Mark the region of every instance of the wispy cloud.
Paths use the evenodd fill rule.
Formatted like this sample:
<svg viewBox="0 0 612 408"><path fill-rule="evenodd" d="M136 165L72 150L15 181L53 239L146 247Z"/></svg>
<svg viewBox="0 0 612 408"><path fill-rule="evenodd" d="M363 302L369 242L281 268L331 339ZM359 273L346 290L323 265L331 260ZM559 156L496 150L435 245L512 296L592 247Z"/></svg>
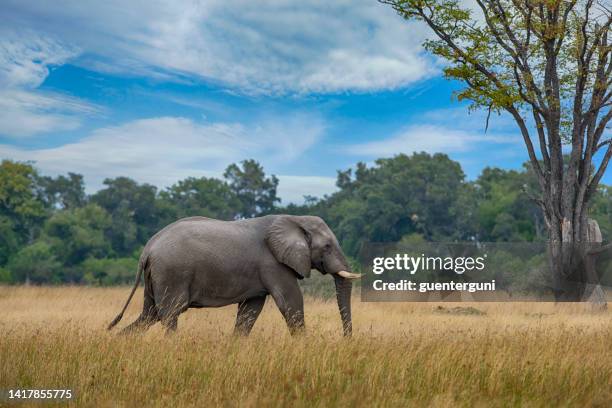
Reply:
<svg viewBox="0 0 612 408"><path fill-rule="evenodd" d="M47 76L51 66L62 64L76 55L77 51L50 39L28 32L18 35L14 32L8 32L0 40L0 134L9 137L25 137L55 131L76 129L81 123L80 115L98 113L100 108L79 99L56 93L36 91Z"/></svg>
<svg viewBox="0 0 612 408"><path fill-rule="evenodd" d="M44 174L61 174L69 169L84 175L90 192L101 188L104 178L128 175L141 182L146 182L163 187L189 176L220 176L223 170L229 163L251 158L259 159L267 168L292 160L308 149L319 140L325 127L320 119L306 115L297 115L287 119L263 120L256 125L237 123L201 123L182 117L162 117L137 120L117 126L98 129L77 142L51 148L28 150L0 144L0 153L2 157L20 160L32 160ZM289 198L308 190L282 185L282 189L287 192ZM314 177L304 179L303 186L325 183L329 181Z"/></svg>
<svg viewBox="0 0 612 408"><path fill-rule="evenodd" d="M304 196L309 195L321 198L338 190L336 186L336 178L332 177L305 176L283 175L279 175L278 195L282 198L282 204L295 203L302 203L304 200Z"/></svg>
<svg viewBox="0 0 612 408"><path fill-rule="evenodd" d="M159 0L148 1L144 7L141 2L107 1L83 6L78 2L61 5L24 0L4 4L7 25L19 26L26 21L83 50L86 56L79 61L94 69L133 74L162 75L189 75L207 80L220 82L232 88L251 93L319 93L392 89L403 86L431 75L434 70L431 63L422 53L420 43L425 37L426 30L419 25L405 22L388 7L369 0L324 2L313 0L295 2L290 0L255 2L244 0L229 2L219 0L178 2Z"/></svg>
<svg viewBox="0 0 612 408"><path fill-rule="evenodd" d="M27 31L23 32L9 31L4 33L0 42L0 86L7 88L21 87L30 89L38 87L49 74L49 66L62 64L76 55L77 51L49 38Z"/></svg>
<svg viewBox="0 0 612 408"><path fill-rule="evenodd" d="M346 147L345 150L350 154L373 157L381 157L390 156L400 153L426 152L431 153L441 152L446 153L455 153L481 149L483 143L504 144L514 145L521 141L512 136L487 135L482 132L471 132L430 124L424 125L412 125L392 137L381 140L356 144Z"/></svg>

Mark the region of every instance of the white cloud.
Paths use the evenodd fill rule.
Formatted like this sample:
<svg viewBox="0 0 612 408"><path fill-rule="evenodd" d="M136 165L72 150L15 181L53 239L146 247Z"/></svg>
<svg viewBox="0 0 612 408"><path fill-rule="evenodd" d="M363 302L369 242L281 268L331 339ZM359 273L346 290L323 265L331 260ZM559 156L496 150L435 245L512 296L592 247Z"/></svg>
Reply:
<svg viewBox="0 0 612 408"><path fill-rule="evenodd" d="M100 112L100 108L86 102L59 94L36 91L29 91L14 89L0 90L0 134L15 138L26 137L54 131L71 130L79 127L81 123L80 114L92 114Z"/></svg>
<svg viewBox="0 0 612 408"><path fill-rule="evenodd" d="M487 135L482 131L468 131L437 125L423 124L410 126L393 137L381 140L352 145L344 148L349 154L377 157L391 156L401 152L409 154L424 151L430 153L455 153L471 151L481 147L482 143L509 144L513 145L521 142L515 136L495 135Z"/></svg>
<svg viewBox="0 0 612 408"><path fill-rule="evenodd" d="M282 204L295 203L302 203L304 196L309 195L321 198L325 195L333 193L338 189L335 184L337 180L333 177L301 176L279 175L278 195L282 198Z"/></svg>
<svg viewBox="0 0 612 408"><path fill-rule="evenodd" d="M79 114L91 114L99 111L98 107L77 99L56 93L42 92L36 90L48 75L50 66L64 63L76 55L76 51L65 46L58 42L28 32L19 37L12 33L5 33L0 40L0 134L9 137L26 137L41 133L74 129L80 126Z"/></svg>
<svg viewBox="0 0 612 408"><path fill-rule="evenodd" d="M404 21L389 7L367 0L334 2L314 0L301 1L283 0L253 2L246 0L229 2L220 0L179 2L168 0L142 2L106 1L86 5L77 1L60 5L25 0L4 6L7 24L16 27L26 23L76 46L86 54L80 61L95 69L108 70L138 75L144 73L157 75L184 74L220 82L242 91L259 93L368 91L401 87L432 74L433 69L421 49L420 44L427 32L421 25Z"/></svg>
<svg viewBox="0 0 612 408"><path fill-rule="evenodd" d="M487 115L489 118L489 124L487 134L495 134L504 133L502 134L516 133L518 129L517 125L512 116L504 112L497 113L491 111L490 117L486 110L469 111L465 105L448 108L438 109L427 111L419 117L419 121L423 123L435 123L443 126L475 133L484 133L486 127Z"/></svg>
<svg viewBox="0 0 612 408"><path fill-rule="evenodd" d="M20 87L35 88L39 86L48 75L50 65L62 64L70 58L76 55L76 51L48 38L28 32L18 35L14 32L4 33L0 42L0 86L8 88Z"/></svg>
<svg viewBox="0 0 612 408"><path fill-rule="evenodd" d="M181 179L191 176L220 177L227 164L249 158L258 158L267 167L290 162L316 143L322 135L324 127L321 120L316 117L305 115L295 115L289 118L262 120L258 126L249 126L239 123L198 123L186 118L176 117L163 117L138 120L117 126L98 129L77 142L57 147L32 150L27 150L0 144L0 156L16 160L32 160L43 173L53 175L62 174L68 169L83 174L90 192L100 188L104 179L128 174L140 182L147 182L160 187L168 186ZM321 195L329 191L329 180L322 177L308 177L280 176L282 197L286 200L301 199L303 194Z"/></svg>

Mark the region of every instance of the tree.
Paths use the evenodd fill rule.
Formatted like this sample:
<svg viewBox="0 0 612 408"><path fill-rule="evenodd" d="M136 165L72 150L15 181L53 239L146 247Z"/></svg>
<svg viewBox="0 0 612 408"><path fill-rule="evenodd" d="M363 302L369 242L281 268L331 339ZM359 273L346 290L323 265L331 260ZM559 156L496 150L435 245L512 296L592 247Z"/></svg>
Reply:
<svg viewBox="0 0 612 408"><path fill-rule="evenodd" d="M353 174L351 169L339 172L337 184L341 190L326 200L327 208L320 212L330 224L349 255L357 257L363 242L397 242L407 235L419 234L428 240L453 239L469 239L476 232L469 228L474 224L471 218L474 212L469 210L474 204L470 199L460 165L443 154L417 153L411 156L401 154L389 159L378 159L375 166L368 167L363 163L359 163ZM316 204L316 209L322 209L322 205Z"/></svg>
<svg viewBox="0 0 612 408"><path fill-rule="evenodd" d="M48 219L44 227L45 237L52 245L53 251L66 267L76 266L89 257L103 258L111 254L111 246L105 236L112 223L109 215L103 208L95 204L90 204L81 208L59 212Z"/></svg>
<svg viewBox="0 0 612 408"><path fill-rule="evenodd" d="M0 265L5 265L11 255L15 253L18 249L20 245L20 241L18 236L15 230L15 226L12 218L2 215L0 218Z"/></svg>
<svg viewBox="0 0 612 408"><path fill-rule="evenodd" d="M203 216L227 220L231 220L239 210L240 203L234 193L226 183L217 179L203 177L199 178L190 177L182 180L160 193L161 205L164 209L169 222L172 222L179 218L194 216Z"/></svg>
<svg viewBox="0 0 612 408"><path fill-rule="evenodd" d="M607 138L605 131L612 116L611 104L612 52L610 33L612 11L597 0L476 0L476 11L465 8L459 0L381 0L393 7L403 18L424 22L437 38L425 42L426 49L449 62L444 71L446 77L463 81L467 86L458 93L458 100L471 100L473 108L486 108L490 112L507 112L516 122L527 150L532 170L538 180L539 192L534 197L542 208L549 236L552 271L557 299L580 300L580 291L572 290L571 279L575 279L575 265L580 263L582 244L587 240L588 208L612 156L612 139ZM569 145L570 155L564 159L563 144ZM594 166L594 156L602 154L599 166Z"/></svg>
<svg viewBox="0 0 612 408"><path fill-rule="evenodd" d="M523 191L524 186L533 183L528 171L503 170L496 168L485 168L475 183L477 194L477 206L479 230L479 240L488 242L511 241L531 241L543 239L543 219L541 210Z"/></svg>
<svg viewBox="0 0 612 408"><path fill-rule="evenodd" d="M4 159L0 165L0 219L3 229L10 228L12 232L6 232L13 237L4 237L10 242L17 242L21 244L32 243L37 231L47 214L43 201L39 197L39 187L37 183L38 174L31 164L16 162Z"/></svg>
<svg viewBox="0 0 612 408"><path fill-rule="evenodd" d="M134 278L134 274L137 269L138 263L138 257L132 257L130 258L122 258L112 259L104 258L100 259L94 258L89 258L80 265L83 270L83 280L86 284L103 285L111 285L131 283Z"/></svg>
<svg viewBox="0 0 612 408"><path fill-rule="evenodd" d="M39 183L43 191L44 198L48 206L53 207L59 206L63 209L71 209L83 206L86 201L86 197L84 185L83 176L75 173L69 172L67 177L62 175L55 178L46 176L39 178Z"/></svg>
<svg viewBox="0 0 612 408"><path fill-rule="evenodd" d="M156 187L148 184L139 184L135 181L126 177L118 177L114 179L108 179L104 181L105 188L100 190L91 197L91 201L97 204L108 212L111 216L111 228L107 231L114 251L121 256L130 255L133 251L154 234L159 226L158 222L156 202Z"/></svg>
<svg viewBox="0 0 612 408"><path fill-rule="evenodd" d="M30 245L24 247L13 256L11 258L7 266L7 270L11 271L11 276L14 281L22 283L24 282L45 283L59 283L59 272L62 264L57 260L52 248L48 243L42 241L38 241Z"/></svg>
<svg viewBox="0 0 612 408"><path fill-rule="evenodd" d="M224 177L227 181L231 189L236 195L240 203L239 211L237 216L243 218L248 218L271 212L276 204L281 201L276 195L278 183L276 176L267 177L262 166L256 160L245 160L241 162L242 168L236 164L229 165L224 173Z"/></svg>
<svg viewBox="0 0 612 408"><path fill-rule="evenodd" d="M603 236L612 236L612 186L600 186L598 193L592 198L591 213L592 217L598 222Z"/></svg>

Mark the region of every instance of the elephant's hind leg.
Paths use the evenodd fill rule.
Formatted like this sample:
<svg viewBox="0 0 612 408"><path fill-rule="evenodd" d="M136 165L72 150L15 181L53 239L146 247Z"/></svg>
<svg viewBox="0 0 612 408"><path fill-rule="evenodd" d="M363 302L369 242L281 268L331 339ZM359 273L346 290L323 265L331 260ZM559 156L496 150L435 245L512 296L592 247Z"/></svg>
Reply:
<svg viewBox="0 0 612 408"><path fill-rule="evenodd" d="M266 296L261 296L248 299L242 302L238 305L238 309L234 332L235 335L242 335L246 336L249 335L265 303Z"/></svg>
<svg viewBox="0 0 612 408"><path fill-rule="evenodd" d="M153 297L145 291L143 310L140 316L132 323L121 330L119 334L127 334L145 331L152 325L158 321L157 309Z"/></svg>
<svg viewBox="0 0 612 408"><path fill-rule="evenodd" d="M178 316L188 308L189 300L188 292L186 290L172 296L167 293L156 299L156 301L159 319L164 327L166 328L166 333L168 334L176 331L177 328Z"/></svg>

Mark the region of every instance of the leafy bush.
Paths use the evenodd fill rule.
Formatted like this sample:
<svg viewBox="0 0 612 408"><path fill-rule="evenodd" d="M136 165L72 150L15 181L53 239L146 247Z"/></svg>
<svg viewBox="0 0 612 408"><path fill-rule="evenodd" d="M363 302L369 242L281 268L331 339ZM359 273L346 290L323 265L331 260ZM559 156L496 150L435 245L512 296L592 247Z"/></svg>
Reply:
<svg viewBox="0 0 612 408"><path fill-rule="evenodd" d="M0 267L0 283L12 283L13 281L12 277L11 272L7 269Z"/></svg>
<svg viewBox="0 0 612 408"><path fill-rule="evenodd" d="M59 283L60 279L60 275L61 263L58 261L49 244L43 241L38 241L23 248L10 258L7 268L12 276L12 280L20 282L47 283Z"/></svg>
<svg viewBox="0 0 612 408"><path fill-rule="evenodd" d="M111 259L105 258L101 259L89 258L82 263L83 275L83 282L88 284L103 285L109 285L130 283L134 280L138 264L138 258L123 258Z"/></svg>

